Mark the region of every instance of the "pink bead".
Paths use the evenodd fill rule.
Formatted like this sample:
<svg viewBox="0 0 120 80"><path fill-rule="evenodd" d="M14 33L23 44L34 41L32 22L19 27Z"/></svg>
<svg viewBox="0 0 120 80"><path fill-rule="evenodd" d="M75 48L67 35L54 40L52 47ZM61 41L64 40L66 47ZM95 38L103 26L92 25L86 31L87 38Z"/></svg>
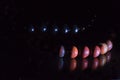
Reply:
<svg viewBox="0 0 120 80"><path fill-rule="evenodd" d="M108 51L110 51L112 49L113 45L111 41L109 40L106 42L108 47Z"/></svg>
<svg viewBox="0 0 120 80"><path fill-rule="evenodd" d="M94 52L93 55L94 58L99 56L100 54L100 50L99 46L95 46Z"/></svg>
<svg viewBox="0 0 120 80"><path fill-rule="evenodd" d="M89 48L86 46L85 46L83 51L83 55L82 58L87 58L89 56L90 52Z"/></svg>

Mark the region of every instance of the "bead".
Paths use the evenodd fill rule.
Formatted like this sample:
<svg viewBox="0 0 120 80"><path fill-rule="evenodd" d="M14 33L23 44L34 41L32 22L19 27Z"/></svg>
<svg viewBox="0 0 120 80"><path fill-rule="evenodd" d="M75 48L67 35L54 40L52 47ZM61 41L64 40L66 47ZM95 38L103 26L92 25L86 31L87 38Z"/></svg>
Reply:
<svg viewBox="0 0 120 80"><path fill-rule="evenodd" d="M76 46L73 46L71 53L71 58L76 58L78 54L78 50Z"/></svg>
<svg viewBox="0 0 120 80"><path fill-rule="evenodd" d="M108 47L108 51L110 51L112 49L113 45L111 41L109 40L106 42Z"/></svg>
<svg viewBox="0 0 120 80"><path fill-rule="evenodd" d="M62 47L61 45L59 53L59 57L64 57L65 53L65 49L63 45Z"/></svg>
<svg viewBox="0 0 120 80"><path fill-rule="evenodd" d="M85 46L83 51L83 55L82 58L87 58L89 56L90 52L89 48L86 46Z"/></svg>
<svg viewBox="0 0 120 80"><path fill-rule="evenodd" d="M103 43L101 43L101 49L100 47L101 51L101 54L105 54L108 50L108 48L107 44Z"/></svg>
<svg viewBox="0 0 120 80"><path fill-rule="evenodd" d="M93 55L94 58L99 56L100 54L100 50L99 46L95 46L94 52Z"/></svg>

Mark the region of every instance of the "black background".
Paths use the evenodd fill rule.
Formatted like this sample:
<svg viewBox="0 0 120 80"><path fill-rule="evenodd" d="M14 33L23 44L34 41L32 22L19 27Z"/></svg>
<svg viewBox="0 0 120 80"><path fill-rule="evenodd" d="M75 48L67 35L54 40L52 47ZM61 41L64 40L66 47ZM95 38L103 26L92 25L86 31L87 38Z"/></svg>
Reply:
<svg viewBox="0 0 120 80"><path fill-rule="evenodd" d="M0 53L1 75L2 80L10 79L23 80L33 80L37 79L41 80L66 79L74 80L81 79L88 79L94 80L92 79L100 80L104 79L108 80L115 79L119 79L120 75L120 69L119 56L120 50L119 52L120 40L119 36L120 32L120 28L119 30L120 25L119 21L120 21L120 11L119 1L117 0L112 1L92 0L86 1L88 0L80 1L50 1L43 0L45 1L26 1L18 0L20 1L10 0L1 0L0 3L0 47L1 45ZM85 72L77 71L72 73L65 71L67 72L58 72L56 71L56 67L54 66L56 59L57 54L55 54L61 43L66 45L65 46L68 48L74 44L74 45L79 46L79 44L83 45L88 44L92 46L98 42L106 40L106 35L110 34L112 32L114 33L116 37L113 41L114 45L114 49L112 51L112 58L110 63L106 66L101 69L92 72L92 74L89 70ZM62 21L65 23L76 22L76 19L79 20L79 17L88 15L86 14L87 10L90 10L92 14L96 14L97 15L96 20L96 25L91 28L91 30L87 31L84 33L80 34L81 37L72 36L72 37L68 36L64 36L56 37L47 35L47 39L45 35L42 35L38 33L30 33L26 31L28 29L24 29L25 26L31 24L37 24L41 21ZM81 19L80 20L84 19L84 17ZM83 43L80 42L83 41ZM89 36L87 37L84 36ZM93 42L91 43L88 42Z"/></svg>

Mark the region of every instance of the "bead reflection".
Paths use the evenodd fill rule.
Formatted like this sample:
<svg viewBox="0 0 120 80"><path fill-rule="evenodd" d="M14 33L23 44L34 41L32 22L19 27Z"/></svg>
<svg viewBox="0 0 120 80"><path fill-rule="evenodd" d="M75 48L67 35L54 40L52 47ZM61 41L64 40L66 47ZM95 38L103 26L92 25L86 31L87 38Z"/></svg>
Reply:
<svg viewBox="0 0 120 80"><path fill-rule="evenodd" d="M82 62L81 67L82 65L81 69L83 70L87 69L88 65L88 60L87 59L83 59Z"/></svg>
<svg viewBox="0 0 120 80"><path fill-rule="evenodd" d="M79 59L70 59L70 62L69 60L65 60L65 65L64 62L63 58L60 58L58 64L58 69L61 70L64 68L62 67L67 67L63 69L67 69L66 68L70 70L70 71L74 71L78 69L79 69L83 71L88 69L95 70L96 70L100 67L106 66L105 65L106 63L110 61L111 57L111 53L106 53L108 54L102 55L99 57L91 59L81 59L83 60Z"/></svg>
<svg viewBox="0 0 120 80"><path fill-rule="evenodd" d="M100 57L100 61L99 59L100 66L104 66L106 62L106 57L107 56L103 55L101 56Z"/></svg>
<svg viewBox="0 0 120 80"><path fill-rule="evenodd" d="M111 58L111 53L109 51L106 55L106 62L110 62Z"/></svg>
<svg viewBox="0 0 120 80"><path fill-rule="evenodd" d="M63 58L60 58L58 62L58 69L61 70L63 69L64 63L64 62Z"/></svg>
<svg viewBox="0 0 120 80"><path fill-rule="evenodd" d="M94 70L98 68L99 64L99 59L97 58L96 57L93 61L92 66L93 71Z"/></svg>
<svg viewBox="0 0 120 80"><path fill-rule="evenodd" d="M74 71L76 69L77 65L77 60L75 59L71 59L70 62L70 71Z"/></svg>

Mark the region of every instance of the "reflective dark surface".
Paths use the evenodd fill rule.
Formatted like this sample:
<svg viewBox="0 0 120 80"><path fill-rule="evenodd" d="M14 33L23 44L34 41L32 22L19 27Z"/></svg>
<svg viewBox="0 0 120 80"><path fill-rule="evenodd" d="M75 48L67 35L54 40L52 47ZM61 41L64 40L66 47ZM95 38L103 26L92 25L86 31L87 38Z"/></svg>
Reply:
<svg viewBox="0 0 120 80"><path fill-rule="evenodd" d="M84 40L86 41L81 42L75 42L74 44L74 40L78 40L78 38L76 38L72 37L73 40L69 39L65 39L69 37L70 36L63 36L65 37L60 40L61 39L54 39L58 37L54 36L54 38L50 37L46 41L45 37L39 38L39 35L35 36L33 36L37 34L31 33L27 34L16 34L18 35L13 34L5 35L1 37L1 52L0 56L1 62L0 60L1 67L2 79L5 80L8 78L10 78L20 80L24 80L33 79L37 80L42 79L48 80L49 79L55 79L62 80L66 79L75 80L81 79L83 80L104 79L108 80L115 79L119 79L120 75L120 65L119 61L120 57L119 45L120 47L118 33L112 33L113 38L113 49L108 54L101 56L97 58L89 57L91 58L83 59L79 58L75 59L65 58L60 58L58 57L60 45L63 44L66 46L67 50L66 52L71 52L68 50L70 50L73 45L73 44L78 46L80 47L83 45L87 44L91 46L97 43L97 37L91 38L92 39L96 39L91 41L93 41L93 43L89 43L88 44L89 40L83 39L80 41ZM104 38L100 40L101 42ZM101 39L103 36L102 34Z"/></svg>
<svg viewBox="0 0 120 80"><path fill-rule="evenodd" d="M4 1L0 1L0 58L0 66L1 80L13 79L18 80L75 80L116 80L120 79L120 37L119 39L120 31L120 26L119 22L120 18L119 13L119 9L116 3L119 4L115 1L113 1L113 4L104 1L99 2L95 1L81 1L81 3L74 4L75 6L71 6L73 3L64 2L61 7L62 1L61 3L57 2L53 6L51 1L46 2L46 1L40 3L36 1L36 2L29 1L2 0ZM78 58L74 59L70 59L68 54L66 56L66 58L58 58L59 53L59 49L61 45L65 45L66 53L70 53L72 46L77 46L80 50L83 46L88 45L91 49L95 45L110 39L113 43L113 49L105 55L101 56L97 58L90 57L86 59ZM56 11L55 6L57 9ZM52 4L47 4L50 3ZM66 6L67 3L67 8Z"/></svg>

